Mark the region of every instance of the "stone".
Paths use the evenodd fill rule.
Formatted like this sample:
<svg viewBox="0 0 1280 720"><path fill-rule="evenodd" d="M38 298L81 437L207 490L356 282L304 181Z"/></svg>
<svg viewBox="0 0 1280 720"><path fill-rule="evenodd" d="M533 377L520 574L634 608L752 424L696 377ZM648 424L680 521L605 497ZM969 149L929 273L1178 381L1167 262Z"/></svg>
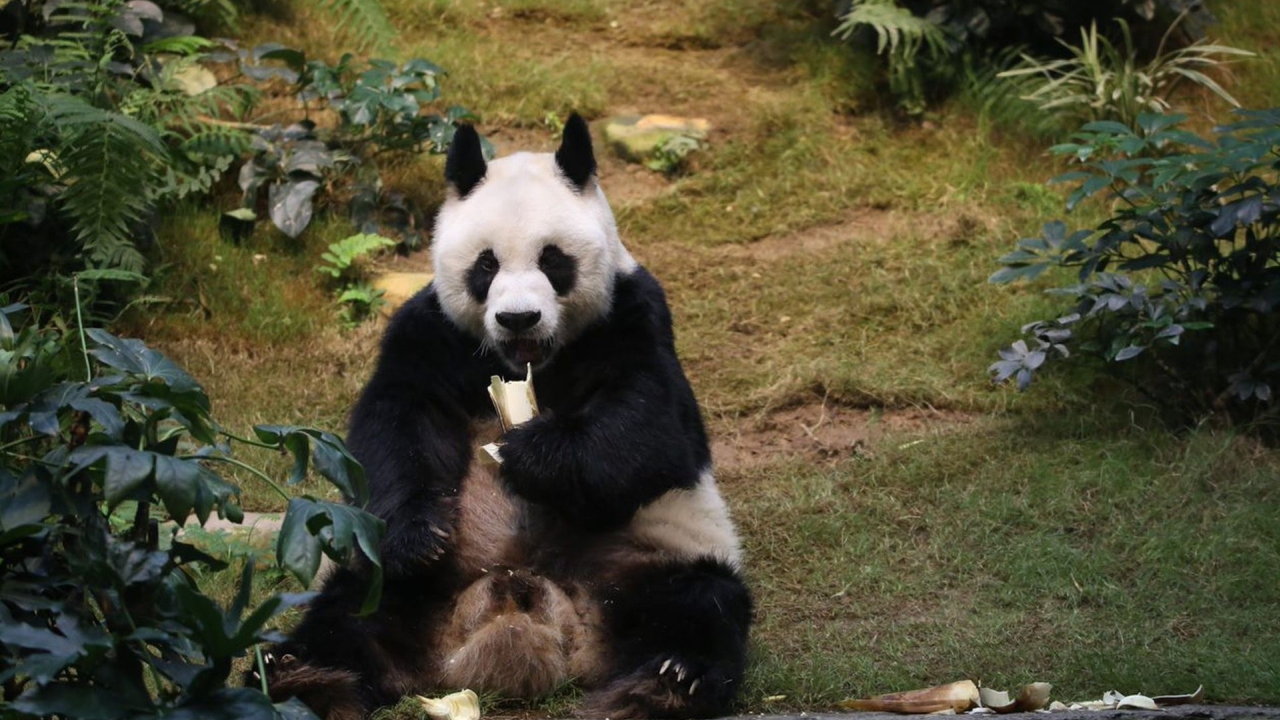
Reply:
<svg viewBox="0 0 1280 720"><path fill-rule="evenodd" d="M688 138L700 142L705 140L710 129L710 123L705 118L688 118L660 114L616 116L605 120L603 130L606 143L621 157L632 162L644 162L653 159L658 150L674 137Z"/></svg>
<svg viewBox="0 0 1280 720"><path fill-rule="evenodd" d="M418 292L429 284L433 278L433 273L427 272L388 272L373 279L372 286L376 289L382 290L384 303L380 309L383 314L389 316Z"/></svg>

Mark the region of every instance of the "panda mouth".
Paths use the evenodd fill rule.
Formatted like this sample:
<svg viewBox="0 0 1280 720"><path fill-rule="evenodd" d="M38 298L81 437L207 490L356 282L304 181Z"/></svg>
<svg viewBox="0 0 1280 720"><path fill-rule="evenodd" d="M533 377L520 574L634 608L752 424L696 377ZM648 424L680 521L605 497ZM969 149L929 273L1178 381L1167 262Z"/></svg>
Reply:
<svg viewBox="0 0 1280 720"><path fill-rule="evenodd" d="M539 365L549 354L550 344L534 338L517 338L503 343L504 354L520 367L528 364Z"/></svg>

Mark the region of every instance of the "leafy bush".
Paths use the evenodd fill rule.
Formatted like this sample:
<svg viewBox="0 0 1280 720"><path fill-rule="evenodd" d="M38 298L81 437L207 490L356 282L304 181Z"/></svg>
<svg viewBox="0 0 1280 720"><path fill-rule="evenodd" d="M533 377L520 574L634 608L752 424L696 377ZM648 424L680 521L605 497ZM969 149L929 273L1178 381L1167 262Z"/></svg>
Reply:
<svg viewBox="0 0 1280 720"><path fill-rule="evenodd" d="M422 224L399 196L382 192L377 163L389 153L443 152L452 135L454 121L472 116L460 107L426 112L439 98L441 69L422 59L400 65L377 59L359 68L348 54L334 67L274 43L243 51L233 42L200 37L186 12L233 22L236 7L227 0L163 0L164 8L147 0L31 0L8 5L5 32L16 39L0 48L0 290L42 293L65 308L71 308L71 276L77 275L95 300L112 291L120 301L146 282L144 257L154 240L151 227L157 212L183 199L208 194L248 151L251 156L239 175L247 210L225 216L223 226L235 240L251 232L257 217L268 217L287 234L295 237L310 223L316 200L353 201L353 215L361 229L404 228L407 248L420 244ZM286 127L257 125L241 121L264 88L278 92L281 78L301 102L300 121ZM361 41L380 43L392 34L377 0L335 0L325 3L347 21ZM337 127L318 127L308 119L314 111L334 111ZM234 63L216 75L210 65Z"/></svg>
<svg viewBox="0 0 1280 720"><path fill-rule="evenodd" d="M1163 42L1148 62L1139 63L1128 23L1118 18L1122 41L1119 46L1101 34L1095 24L1081 30L1081 46L1075 47L1061 41L1072 57L1054 60L1042 60L1024 53L1020 66L998 74L1002 78L1041 76L1044 82L1022 99L1038 104L1041 110L1067 115L1074 125L1095 120L1115 120L1134 127L1139 114L1147 112L1163 113L1172 109L1167 98L1184 81L1207 88L1236 108L1240 103L1205 72L1221 66L1231 57L1250 57L1252 53L1232 47L1207 43L1203 39L1165 53Z"/></svg>
<svg viewBox="0 0 1280 720"><path fill-rule="evenodd" d="M469 111L453 105L441 113L423 112L441 97L439 79L445 71L425 59L413 59L401 65L374 58L358 73L350 53L332 66L320 60L307 60L304 53L272 43L254 48L252 52L240 51L242 72L258 80L280 77L294 84L293 93L302 101L307 117L289 126L258 127L252 142L254 155L240 170L239 180L245 208L251 209L259 204L265 189L268 213L274 225L291 238L299 235L312 220L314 195L341 172L363 166L365 179L354 183L349 194L377 196L377 160L385 152L441 154L447 150L458 121L478 119ZM317 110L331 109L339 119L335 127L319 128L309 117L314 103ZM281 61L283 66L266 65L263 61Z"/></svg>
<svg viewBox="0 0 1280 720"><path fill-rule="evenodd" d="M1134 128L1112 121L1089 123L1071 142L1052 149L1082 165L1054 181L1079 183L1068 199L1068 210L1098 193L1111 205L1113 214L1095 227L1070 232L1063 222L1048 223L1040 236L1020 240L1016 250L999 260L1004 267L990 278L995 283L1037 278L1051 268L1074 269L1077 282L1048 290L1074 302L1059 318L1031 323L1022 329L1027 338L1000 352L1002 359L990 368L998 382L1014 377L1023 389L1049 360L1068 358L1072 348L1102 360L1106 368L1129 381L1162 407L1195 417L1217 412L1239 421L1275 417L1274 393L1280 383L1280 144L1280 109L1240 112L1242 120L1218 129L1215 143L1178 128L1185 115L1139 114Z"/></svg>
<svg viewBox="0 0 1280 720"><path fill-rule="evenodd" d="M80 268L111 269L137 274L143 267L142 249L150 242L149 217L155 205L207 190L240 150L223 132L200 118L247 103L248 88L202 86L199 93L190 92L201 68L198 63L212 43L198 38L169 36L163 11L150 3L109 1L84 3L34 3L26 17L37 18L16 29L24 34L0 52L0 249L0 284L29 279L47 266L65 278Z"/></svg>
<svg viewBox="0 0 1280 720"><path fill-rule="evenodd" d="M915 115L923 111L931 98L951 92L978 68L991 65L1009 48L1017 48L1035 56L1056 57L1063 52L1060 40L1091 24L1100 24L1109 35L1120 32L1113 19L1125 21L1139 30L1134 45L1138 53L1152 53L1166 34L1173 33L1172 45L1180 46L1198 39L1212 18L1197 0L1031 0L1023 3L1006 0L845 0L839 4L840 23L834 33L866 48L874 43L877 53L886 58L889 89L904 110Z"/></svg>
<svg viewBox="0 0 1280 720"><path fill-rule="evenodd" d="M156 350L95 328L69 335L61 322L37 324L20 304L0 308L0 604L0 716L85 718L310 717L296 701L275 705L259 689L227 687L232 661L275 636L266 626L274 615L309 598L307 594L274 595L250 608L253 562L245 565L234 601L224 609L201 591L195 576L226 571L226 565L186 543L176 530L193 515L202 525L213 515L239 522L238 488L214 470L219 464L241 468L274 487L289 504L277 545L278 563L307 585L317 572L321 554L361 568L371 579L365 610L377 607L381 585L378 546L384 523L359 508L369 496L362 469L336 436L304 427L257 426L252 441L227 433L211 418L209 399L193 378ZM346 505L304 496L289 497L271 478L230 455L234 442L291 452L296 460L291 483L305 478L309 462L342 492Z"/></svg>

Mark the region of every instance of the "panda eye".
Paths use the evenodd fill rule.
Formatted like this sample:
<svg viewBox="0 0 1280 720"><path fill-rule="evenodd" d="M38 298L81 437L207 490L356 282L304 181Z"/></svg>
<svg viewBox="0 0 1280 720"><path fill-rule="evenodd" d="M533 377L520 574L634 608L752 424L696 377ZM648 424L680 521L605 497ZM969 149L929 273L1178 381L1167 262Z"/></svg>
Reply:
<svg viewBox="0 0 1280 720"><path fill-rule="evenodd" d="M496 273L499 268L499 262L492 250L484 250L478 257L475 266L478 270L487 273Z"/></svg>
<svg viewBox="0 0 1280 720"><path fill-rule="evenodd" d="M482 303L486 300L489 288L498 272L499 263L492 250L484 250L478 257L466 274L466 283L468 291L476 302Z"/></svg>
<svg viewBox="0 0 1280 720"><path fill-rule="evenodd" d="M576 261L553 243L545 246L541 252L539 260L539 268L548 279L557 294L563 297L572 291L576 283L577 267Z"/></svg>

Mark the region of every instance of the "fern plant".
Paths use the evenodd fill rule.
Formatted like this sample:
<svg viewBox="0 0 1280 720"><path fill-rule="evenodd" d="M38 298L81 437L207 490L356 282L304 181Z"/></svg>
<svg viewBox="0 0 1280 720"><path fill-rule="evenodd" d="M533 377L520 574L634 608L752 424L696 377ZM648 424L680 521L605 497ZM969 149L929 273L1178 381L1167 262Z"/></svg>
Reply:
<svg viewBox="0 0 1280 720"><path fill-rule="evenodd" d="M357 278L361 262L371 254L379 250L396 246L396 241L374 234L357 234L329 245L327 251L320 256L324 262L316 267L317 272L328 275L341 282L351 282Z"/></svg>
<svg viewBox="0 0 1280 720"><path fill-rule="evenodd" d="M198 62L214 44L202 38L187 36L154 37L154 24L164 16L153 4L98 0L33 6L36 18L13 45L0 51L0 172L0 243L7 261L0 270L0 285L52 289L57 302L72 273L87 269L102 271L90 277L143 279L143 249L151 240L149 222L156 205L210 189L247 142L216 126L207 117L245 106L252 98L252 90L208 86L193 88L191 79L204 71Z"/></svg>
<svg viewBox="0 0 1280 720"><path fill-rule="evenodd" d="M362 47L385 47L394 35L394 30L379 0L317 0L317 4L331 13L338 20L339 26L351 34Z"/></svg>
<svg viewBox="0 0 1280 720"><path fill-rule="evenodd" d="M946 36L941 26L926 17L919 17L893 0L854 0L833 34L847 40L861 28L867 28L875 33L877 54L887 57L890 90L909 113L923 112L925 91L920 56L923 49L929 61L935 61L949 53Z"/></svg>
<svg viewBox="0 0 1280 720"><path fill-rule="evenodd" d="M336 301L341 306L344 323L354 325L371 316L384 304L383 291L372 287L364 277L365 262L369 256L379 251L396 246L396 241L374 234L357 234L328 246L328 251L322 254L323 263L316 266L316 271L329 276L334 280Z"/></svg>

